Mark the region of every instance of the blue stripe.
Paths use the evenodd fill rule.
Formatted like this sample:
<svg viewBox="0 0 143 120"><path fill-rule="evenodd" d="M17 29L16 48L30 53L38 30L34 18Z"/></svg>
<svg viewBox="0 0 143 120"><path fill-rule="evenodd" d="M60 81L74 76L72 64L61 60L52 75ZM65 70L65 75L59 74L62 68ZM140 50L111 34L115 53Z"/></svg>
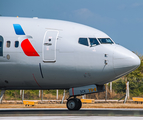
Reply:
<svg viewBox="0 0 143 120"><path fill-rule="evenodd" d="M13 24L15 32L17 35L25 35L25 34L20 24Z"/></svg>

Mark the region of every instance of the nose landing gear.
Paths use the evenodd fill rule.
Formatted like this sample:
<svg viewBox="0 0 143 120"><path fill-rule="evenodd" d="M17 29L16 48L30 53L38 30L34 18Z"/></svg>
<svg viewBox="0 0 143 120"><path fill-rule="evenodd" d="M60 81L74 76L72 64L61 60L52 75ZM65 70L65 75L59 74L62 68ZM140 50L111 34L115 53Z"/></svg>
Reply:
<svg viewBox="0 0 143 120"><path fill-rule="evenodd" d="M81 96L82 95L94 93L101 92L105 91L105 86L103 85L94 85L96 84L92 85L84 86L72 88L69 89L69 98L67 100L67 108L70 110L79 110L81 108L82 104L80 99L76 98L76 96ZM73 97L75 98L70 98Z"/></svg>
<svg viewBox="0 0 143 120"><path fill-rule="evenodd" d="M82 104L80 99L76 98L70 98L72 99L68 99L67 104L66 104L68 109L71 110L79 110L81 108Z"/></svg>

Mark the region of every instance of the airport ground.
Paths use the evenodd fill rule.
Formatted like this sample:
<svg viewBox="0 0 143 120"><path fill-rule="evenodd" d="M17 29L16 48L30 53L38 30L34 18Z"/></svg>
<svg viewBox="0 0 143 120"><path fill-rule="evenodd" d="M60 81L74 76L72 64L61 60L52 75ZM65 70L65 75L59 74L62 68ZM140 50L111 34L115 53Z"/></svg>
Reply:
<svg viewBox="0 0 143 120"><path fill-rule="evenodd" d="M1 120L26 120L24 119L29 120L86 120L90 119L91 120L97 120L95 119L102 120L116 120L114 119L119 120L142 120L143 118L141 117L120 117L106 116L30 116L26 117L22 116L17 116L19 117L0 117Z"/></svg>
<svg viewBox="0 0 143 120"><path fill-rule="evenodd" d="M92 104L82 104L82 108L128 108L141 109L143 108L143 104L139 103L140 104L134 103L124 103L126 104L122 103L94 103ZM17 103L13 103L7 104L9 103L3 103L5 104L0 104L0 108L66 108L66 104L65 103L63 104L35 104L34 106L28 105L30 106L25 106L25 105L21 103L15 104Z"/></svg>
<svg viewBox="0 0 143 120"><path fill-rule="evenodd" d="M139 120L143 119L143 104L139 103L138 104L134 102L129 102L124 104L123 101L119 102L115 101L110 101L108 102L104 100L105 101L102 101L90 104L82 104L82 106L81 110L77 111L68 111L66 107L66 103L64 101L64 104L56 103L40 103L36 104L33 106L26 106L19 101L3 101L3 104L0 104L0 120L11 120L20 119L25 120L25 119L29 120L35 118L33 119L39 120L43 120L47 119L54 120L54 119L61 120L69 120L78 119L76 120L83 119L83 120L87 119L112 120L117 119L128 120L132 120L134 119Z"/></svg>

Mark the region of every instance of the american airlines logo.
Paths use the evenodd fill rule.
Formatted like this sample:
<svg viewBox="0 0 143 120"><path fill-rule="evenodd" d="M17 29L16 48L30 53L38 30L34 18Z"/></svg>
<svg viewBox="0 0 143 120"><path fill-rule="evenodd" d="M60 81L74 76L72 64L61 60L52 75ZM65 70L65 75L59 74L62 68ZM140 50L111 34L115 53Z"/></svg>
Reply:
<svg viewBox="0 0 143 120"><path fill-rule="evenodd" d="M28 38L26 39L24 39L21 43L21 47L23 51L25 54L25 55L30 56L40 56L30 42ZM16 34L19 35L25 35L25 34L20 24L13 24L14 29Z"/></svg>

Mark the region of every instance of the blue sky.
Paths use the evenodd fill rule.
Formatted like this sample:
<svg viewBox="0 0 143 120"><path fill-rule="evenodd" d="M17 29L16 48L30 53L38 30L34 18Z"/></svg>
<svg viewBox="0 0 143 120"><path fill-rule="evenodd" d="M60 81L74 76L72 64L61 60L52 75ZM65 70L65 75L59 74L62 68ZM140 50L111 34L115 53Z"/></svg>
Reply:
<svg viewBox="0 0 143 120"><path fill-rule="evenodd" d="M53 19L57 19L75 22L87 25L98 29L104 32L110 36L115 42L131 50L132 51L137 52L142 55L143 55L143 36L142 38L143 32L143 0L0 0L0 15L5 16L10 16L17 17L15 16L24 17L35 17Z"/></svg>

